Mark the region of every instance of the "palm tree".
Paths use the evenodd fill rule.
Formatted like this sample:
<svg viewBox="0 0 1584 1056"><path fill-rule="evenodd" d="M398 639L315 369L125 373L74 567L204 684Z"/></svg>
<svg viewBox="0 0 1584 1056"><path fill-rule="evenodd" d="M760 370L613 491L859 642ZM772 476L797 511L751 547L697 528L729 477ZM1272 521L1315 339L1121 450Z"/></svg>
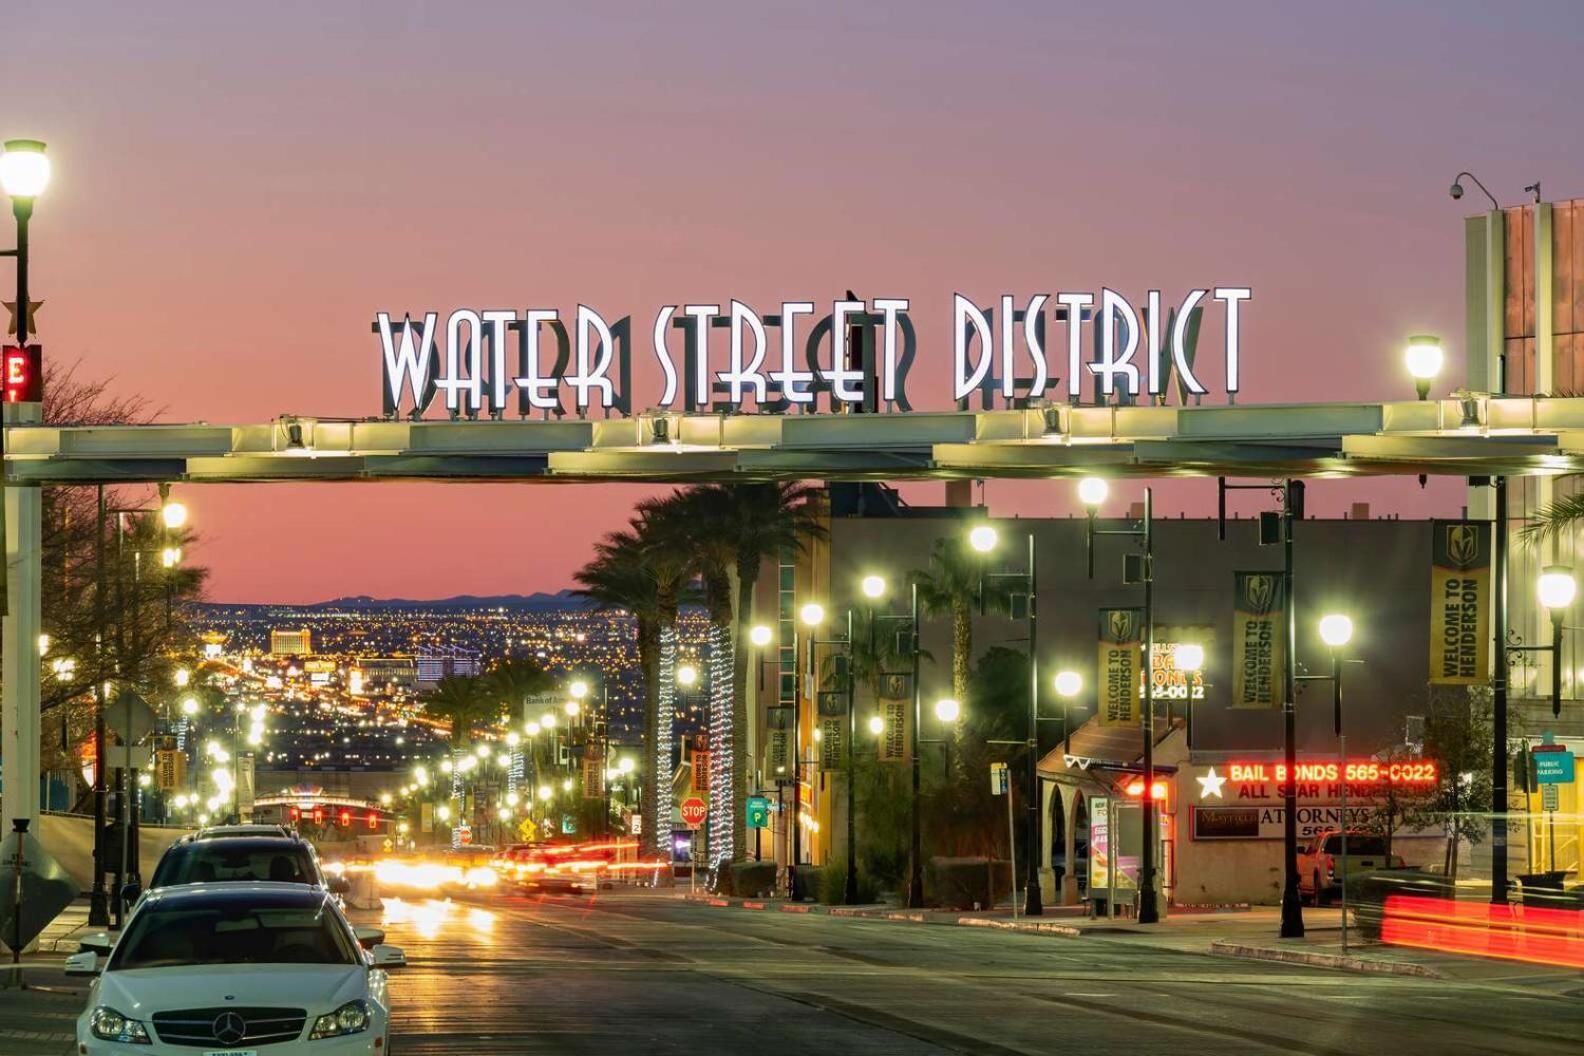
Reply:
<svg viewBox="0 0 1584 1056"><path fill-rule="evenodd" d="M986 609L1003 612L1009 601L1003 592L983 590L983 563L972 553L964 538L949 537L936 540L931 554L929 570L915 573L920 607L930 616L950 616L952 623L952 673L953 695L958 701L966 701L969 695L970 669L973 658L973 607L977 604Z"/></svg>
<svg viewBox="0 0 1584 1056"><path fill-rule="evenodd" d="M753 598L764 560L799 549L827 533L816 500L824 493L818 488L794 482L699 485L653 503L650 509L658 530L669 534L677 547L689 556L702 586L702 598L711 621L711 743L717 759L730 758L730 766L714 766L716 788L712 789L711 830L719 834L710 854L714 863L733 858L746 846L745 800L749 790L746 742L750 719L747 703L749 656L744 640L752 618Z"/></svg>
<svg viewBox="0 0 1584 1056"><path fill-rule="evenodd" d="M1584 491L1576 494L1556 499L1534 513L1530 522L1521 529L1520 535L1526 542L1537 545L1549 539L1560 539L1570 530L1584 524Z"/></svg>
<svg viewBox="0 0 1584 1056"><path fill-rule="evenodd" d="M664 846L659 829L670 822L672 723L674 686L660 676L662 668L670 671L675 655L675 623L688 578L687 560L669 541L662 538L642 514L631 522L629 529L607 534L595 547L595 557L573 576L581 587L573 593L593 601L600 611L630 613L635 620L640 667L644 685L644 737L651 763L643 768L643 826L645 843L658 853Z"/></svg>
<svg viewBox="0 0 1584 1056"><path fill-rule="evenodd" d="M528 698L549 692L555 687L556 678L534 659L527 657L511 657L500 662L483 676L483 688L501 701L503 710L510 714L514 708L520 711Z"/></svg>
<svg viewBox="0 0 1584 1056"><path fill-rule="evenodd" d="M440 680L424 698L425 714L449 720L452 727L450 742L454 753L468 746L473 726L485 721L493 723L499 719L503 707L494 694L487 691L484 684L479 678L468 676L450 676Z"/></svg>

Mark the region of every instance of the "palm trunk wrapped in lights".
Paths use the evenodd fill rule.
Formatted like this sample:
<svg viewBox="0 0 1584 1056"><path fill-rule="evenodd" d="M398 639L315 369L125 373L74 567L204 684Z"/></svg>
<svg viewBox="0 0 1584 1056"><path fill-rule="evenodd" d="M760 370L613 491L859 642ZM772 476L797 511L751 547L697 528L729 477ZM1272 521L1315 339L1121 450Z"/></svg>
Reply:
<svg viewBox="0 0 1584 1056"><path fill-rule="evenodd" d="M659 676L656 687L655 734L650 745L652 756L651 774L654 789L652 814L654 827L652 838L657 849L666 846L661 834L669 830L673 815L673 784L672 743L674 739L675 687L677 650L677 634L674 624L667 623L660 630Z"/></svg>
<svg viewBox="0 0 1584 1056"><path fill-rule="evenodd" d="M712 621L708 632L710 685L709 692L710 792L709 819L710 842L708 860L713 870L735 858L735 787L733 667L734 668L731 626Z"/></svg>

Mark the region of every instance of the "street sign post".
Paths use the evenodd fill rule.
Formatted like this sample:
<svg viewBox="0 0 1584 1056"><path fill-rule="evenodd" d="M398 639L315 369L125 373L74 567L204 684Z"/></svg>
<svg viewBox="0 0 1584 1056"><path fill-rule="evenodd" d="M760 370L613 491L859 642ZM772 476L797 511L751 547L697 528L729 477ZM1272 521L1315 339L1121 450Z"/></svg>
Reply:
<svg viewBox="0 0 1584 1056"><path fill-rule="evenodd" d="M691 829L698 829L705 821L708 814L708 802L705 797L698 795L691 795L682 801L680 808L681 820Z"/></svg>
<svg viewBox="0 0 1584 1056"><path fill-rule="evenodd" d="M20 954L77 895L77 886L61 865L44 850L35 836L27 831L29 819L13 819L13 828L0 843L0 941L11 948L13 965L20 964ZM14 981L20 985L20 974L13 974Z"/></svg>
<svg viewBox="0 0 1584 1056"><path fill-rule="evenodd" d="M1011 894L1013 919L1017 919L1019 902L1017 888L1018 871L1017 869L1015 831L1012 796L1010 794L1010 777L1008 764L1001 762L992 762L990 766L990 779L992 795L1006 797L1009 841L1009 862L1011 870ZM987 893L991 909L995 904L992 875L992 884Z"/></svg>

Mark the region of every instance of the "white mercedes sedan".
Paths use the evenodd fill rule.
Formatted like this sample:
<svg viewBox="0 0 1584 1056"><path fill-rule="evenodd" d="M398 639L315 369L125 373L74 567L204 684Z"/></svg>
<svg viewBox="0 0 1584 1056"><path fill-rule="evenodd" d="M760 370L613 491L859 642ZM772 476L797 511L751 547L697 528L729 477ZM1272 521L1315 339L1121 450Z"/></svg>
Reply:
<svg viewBox="0 0 1584 1056"><path fill-rule="evenodd" d="M350 1056L382 1056L390 1050L387 970L406 964L402 950L385 944L377 929L354 929L326 891L294 884L240 882L195 884L150 892L129 918L121 936L113 941L100 937L83 942L83 951L67 958L67 974L95 976L77 1030L79 1056ZM101 971L100 954L109 956Z"/></svg>

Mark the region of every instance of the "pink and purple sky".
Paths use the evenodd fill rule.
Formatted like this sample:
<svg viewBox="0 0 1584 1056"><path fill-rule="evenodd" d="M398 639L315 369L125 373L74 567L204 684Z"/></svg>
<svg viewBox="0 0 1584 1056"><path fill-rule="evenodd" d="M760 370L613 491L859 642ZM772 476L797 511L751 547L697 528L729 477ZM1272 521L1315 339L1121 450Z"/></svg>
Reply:
<svg viewBox="0 0 1584 1056"><path fill-rule="evenodd" d="M913 299L922 337L914 405L946 406L951 295L1160 288L1171 298L1196 285L1248 283L1242 402L1403 398L1410 390L1399 363L1405 334L1439 332L1452 355L1445 386L1458 384L1463 326L1461 217L1484 201L1446 197L1453 174L1469 167L1509 205L1538 177L1552 199L1584 193L1576 68L1584 6L1558 3L847 4L185 3L12 0L0 73L0 136L47 139L56 177L34 220L34 289L47 354L151 397L171 421L254 422L285 413L353 417L380 413L378 348L368 326L375 310L597 305L611 319L631 311L640 335L661 303L834 299L846 288ZM186 487L216 599L293 602L357 593L414 597L561 589L598 534L621 523L643 489L628 486L263 485ZM1456 513L1459 488L1401 481L1318 484L1310 507L1333 517L1360 498L1382 513ZM996 513L1066 512L1067 485L989 484ZM1214 485L1174 482L1159 492L1165 513L1210 511ZM644 336L638 389L658 394ZM938 484L905 492L931 502Z"/></svg>

